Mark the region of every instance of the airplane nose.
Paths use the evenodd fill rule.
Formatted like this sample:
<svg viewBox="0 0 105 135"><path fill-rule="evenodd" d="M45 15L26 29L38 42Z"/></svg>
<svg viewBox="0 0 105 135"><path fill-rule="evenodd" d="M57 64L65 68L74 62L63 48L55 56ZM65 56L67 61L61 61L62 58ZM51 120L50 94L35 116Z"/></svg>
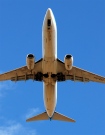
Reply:
<svg viewBox="0 0 105 135"><path fill-rule="evenodd" d="M53 11L49 8L48 7L47 13L47 17L50 18L51 18L52 12Z"/></svg>
<svg viewBox="0 0 105 135"><path fill-rule="evenodd" d="M51 28L52 30L56 30L56 24L54 16L52 11L51 8L48 8L45 15L43 23L43 30L47 30Z"/></svg>
<svg viewBox="0 0 105 135"><path fill-rule="evenodd" d="M51 12L51 8L48 8L47 12Z"/></svg>

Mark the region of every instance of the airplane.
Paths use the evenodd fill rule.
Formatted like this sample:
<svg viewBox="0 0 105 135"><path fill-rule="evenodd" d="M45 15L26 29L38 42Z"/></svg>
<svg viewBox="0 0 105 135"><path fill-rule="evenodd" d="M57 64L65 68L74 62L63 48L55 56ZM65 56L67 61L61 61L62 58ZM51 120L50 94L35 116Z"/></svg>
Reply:
<svg viewBox="0 0 105 135"><path fill-rule="evenodd" d="M59 113L55 111L56 106L57 102L57 82L63 82L67 80L83 82L89 82L91 81L96 82L105 83L105 77L100 76L90 72L84 70L77 67L73 66L73 56L70 54L66 54L63 61L57 58L57 28L55 18L53 13L51 9L49 8L48 8L45 15L42 28L42 52L43 54L41 59L35 62L35 58L33 54L28 54L26 57L26 65L20 68L1 74L0 75L0 81L10 80L15 82L18 81L26 81L30 79L33 80L43 82L43 89L44 101L45 109L46 111L42 113L27 119L26 121L29 122L39 120L58 120L70 122L75 122L75 120Z"/></svg>

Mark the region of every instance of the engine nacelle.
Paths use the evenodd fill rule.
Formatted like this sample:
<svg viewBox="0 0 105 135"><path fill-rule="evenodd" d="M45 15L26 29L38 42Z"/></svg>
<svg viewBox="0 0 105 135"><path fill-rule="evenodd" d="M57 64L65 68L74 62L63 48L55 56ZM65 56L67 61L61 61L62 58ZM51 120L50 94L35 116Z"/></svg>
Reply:
<svg viewBox="0 0 105 135"><path fill-rule="evenodd" d="M71 70L73 65L73 56L71 55L67 55L64 57L64 61L66 70Z"/></svg>
<svg viewBox="0 0 105 135"><path fill-rule="evenodd" d="M26 64L28 69L30 70L34 69L34 65L35 61L34 56L33 54L28 54L26 58Z"/></svg>

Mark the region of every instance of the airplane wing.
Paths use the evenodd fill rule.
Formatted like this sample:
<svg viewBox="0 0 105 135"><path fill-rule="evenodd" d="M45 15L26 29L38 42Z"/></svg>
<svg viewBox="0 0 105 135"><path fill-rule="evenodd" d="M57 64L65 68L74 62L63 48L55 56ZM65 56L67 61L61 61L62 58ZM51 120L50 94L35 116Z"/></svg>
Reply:
<svg viewBox="0 0 105 135"><path fill-rule="evenodd" d="M58 80L59 82L59 79L61 81L60 78L60 75L59 74L61 74L61 76L64 76L62 77L61 77L62 80L63 77L63 80L64 81L65 80L70 80L74 81L87 82L91 81L96 82L105 83L105 77L100 76L90 72L84 70L74 66L72 68L70 71L67 71L65 68L64 62L63 62L58 59L57 60L57 66Z"/></svg>
<svg viewBox="0 0 105 135"><path fill-rule="evenodd" d="M42 59L38 60L40 61L35 62L34 68L31 72L27 67L27 66L22 67L8 72L1 74L0 75L0 81L8 80L15 81L20 81L25 80L25 81L29 79L32 79L38 81L42 81L42 73L41 75L42 71Z"/></svg>

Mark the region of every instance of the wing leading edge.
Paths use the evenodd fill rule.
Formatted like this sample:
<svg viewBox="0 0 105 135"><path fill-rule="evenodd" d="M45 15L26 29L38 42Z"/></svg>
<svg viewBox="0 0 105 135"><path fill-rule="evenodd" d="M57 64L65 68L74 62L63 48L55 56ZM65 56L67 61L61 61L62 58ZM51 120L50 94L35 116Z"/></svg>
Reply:
<svg viewBox="0 0 105 135"><path fill-rule="evenodd" d="M91 81L96 82L105 83L105 77L100 76L96 74L86 71L77 67L73 66L71 70L69 71L68 72L65 68L64 62L63 62L58 59L57 60L57 71L58 73L62 73L64 76L66 81L67 80L78 81L83 82L87 82Z"/></svg>

